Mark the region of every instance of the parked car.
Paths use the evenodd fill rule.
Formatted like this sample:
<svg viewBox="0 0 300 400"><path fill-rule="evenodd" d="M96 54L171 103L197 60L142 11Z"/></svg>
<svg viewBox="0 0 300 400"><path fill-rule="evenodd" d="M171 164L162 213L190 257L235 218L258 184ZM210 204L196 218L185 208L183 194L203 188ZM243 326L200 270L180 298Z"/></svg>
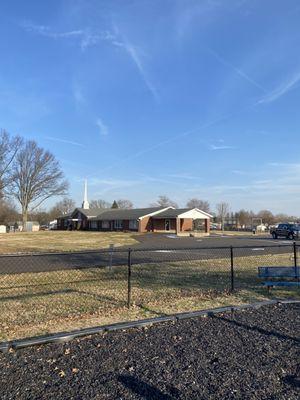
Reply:
<svg viewBox="0 0 300 400"><path fill-rule="evenodd" d="M300 225L298 224L285 223L281 223L276 227L271 229L270 232L273 238L273 239L277 239L279 237L284 237L291 240L298 239L300 238Z"/></svg>
<svg viewBox="0 0 300 400"><path fill-rule="evenodd" d="M57 230L57 223L56 222L54 223L50 222L49 226L49 230Z"/></svg>

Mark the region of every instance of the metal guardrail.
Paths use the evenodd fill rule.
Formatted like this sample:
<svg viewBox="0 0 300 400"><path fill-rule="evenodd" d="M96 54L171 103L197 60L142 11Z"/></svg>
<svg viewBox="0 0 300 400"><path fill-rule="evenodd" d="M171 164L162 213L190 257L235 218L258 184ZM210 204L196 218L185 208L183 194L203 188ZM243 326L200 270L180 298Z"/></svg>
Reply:
<svg viewBox="0 0 300 400"><path fill-rule="evenodd" d="M257 309L266 306L281 304L296 304L300 303L300 300L267 300L269 301L264 301L240 305L235 305L199 310L191 312L178 313L166 316L145 319L135 321L118 323L109 325L105 325L65 332L55 334L32 337L12 341L0 342L0 352L5 353L9 352L11 350L18 350L27 347L52 343L66 343L76 338L80 338L95 334L120 330L145 327L164 322L177 322L184 319L200 317L207 317L222 313L231 313L237 311L248 309Z"/></svg>

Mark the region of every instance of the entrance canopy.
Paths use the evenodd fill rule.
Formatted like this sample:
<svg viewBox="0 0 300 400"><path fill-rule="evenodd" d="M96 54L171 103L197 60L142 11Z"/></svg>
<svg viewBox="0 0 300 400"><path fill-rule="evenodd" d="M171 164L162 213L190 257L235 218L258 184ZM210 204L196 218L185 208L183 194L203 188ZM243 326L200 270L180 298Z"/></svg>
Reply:
<svg viewBox="0 0 300 400"><path fill-rule="evenodd" d="M169 209L162 212L156 215L152 216L152 219L160 219L165 218L169 219L174 218L191 219L195 220L196 219L209 219L213 216L203 211L196 208L192 209L186 208L183 209Z"/></svg>
<svg viewBox="0 0 300 400"><path fill-rule="evenodd" d="M210 225L210 221L211 215L197 208L191 209L186 208L180 209L170 208L156 215L152 216L152 232L173 232L179 234L187 233L194 231L201 231L205 234L209 234Z"/></svg>

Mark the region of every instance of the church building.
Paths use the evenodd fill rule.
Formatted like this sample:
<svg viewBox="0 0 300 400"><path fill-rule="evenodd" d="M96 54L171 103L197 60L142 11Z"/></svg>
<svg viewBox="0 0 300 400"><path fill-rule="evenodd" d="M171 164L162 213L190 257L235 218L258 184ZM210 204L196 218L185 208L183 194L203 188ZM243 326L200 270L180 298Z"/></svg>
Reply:
<svg viewBox="0 0 300 400"><path fill-rule="evenodd" d="M190 208L176 209L173 207L155 207L131 209L126 209L90 208L87 193L87 181L85 181L84 192L84 199L81 208L77 208L69 215L58 218L57 229L66 230L114 231L134 231L142 233L151 232L161 232L174 233L180 235L188 234L194 231L196 231L205 235L209 234L211 215L203 211L196 208L188 209Z"/></svg>

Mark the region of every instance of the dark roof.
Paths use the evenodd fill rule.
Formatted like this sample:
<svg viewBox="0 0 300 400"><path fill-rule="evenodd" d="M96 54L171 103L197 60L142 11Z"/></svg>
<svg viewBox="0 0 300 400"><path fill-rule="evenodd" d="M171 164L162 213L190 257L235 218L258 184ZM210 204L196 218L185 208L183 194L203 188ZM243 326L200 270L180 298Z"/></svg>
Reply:
<svg viewBox="0 0 300 400"><path fill-rule="evenodd" d="M152 208L130 209L106 209L100 213L97 217L92 219L99 220L116 220L118 219L123 220L132 219L137 219L144 216L163 209L164 208L158 207L152 207Z"/></svg>
<svg viewBox="0 0 300 400"><path fill-rule="evenodd" d="M158 218L156 219L163 218L175 218L179 215L183 213L192 210L189 208L175 209L171 209L171 208L169 209L164 211L154 216L153 218Z"/></svg>
<svg viewBox="0 0 300 400"><path fill-rule="evenodd" d="M67 214L61 215L60 216L55 219L68 219L72 217L72 213Z"/></svg>
<svg viewBox="0 0 300 400"><path fill-rule="evenodd" d="M97 208L85 209L81 208L77 208L73 211L72 215L76 212L80 212L87 217L95 217L108 210L106 209Z"/></svg>

